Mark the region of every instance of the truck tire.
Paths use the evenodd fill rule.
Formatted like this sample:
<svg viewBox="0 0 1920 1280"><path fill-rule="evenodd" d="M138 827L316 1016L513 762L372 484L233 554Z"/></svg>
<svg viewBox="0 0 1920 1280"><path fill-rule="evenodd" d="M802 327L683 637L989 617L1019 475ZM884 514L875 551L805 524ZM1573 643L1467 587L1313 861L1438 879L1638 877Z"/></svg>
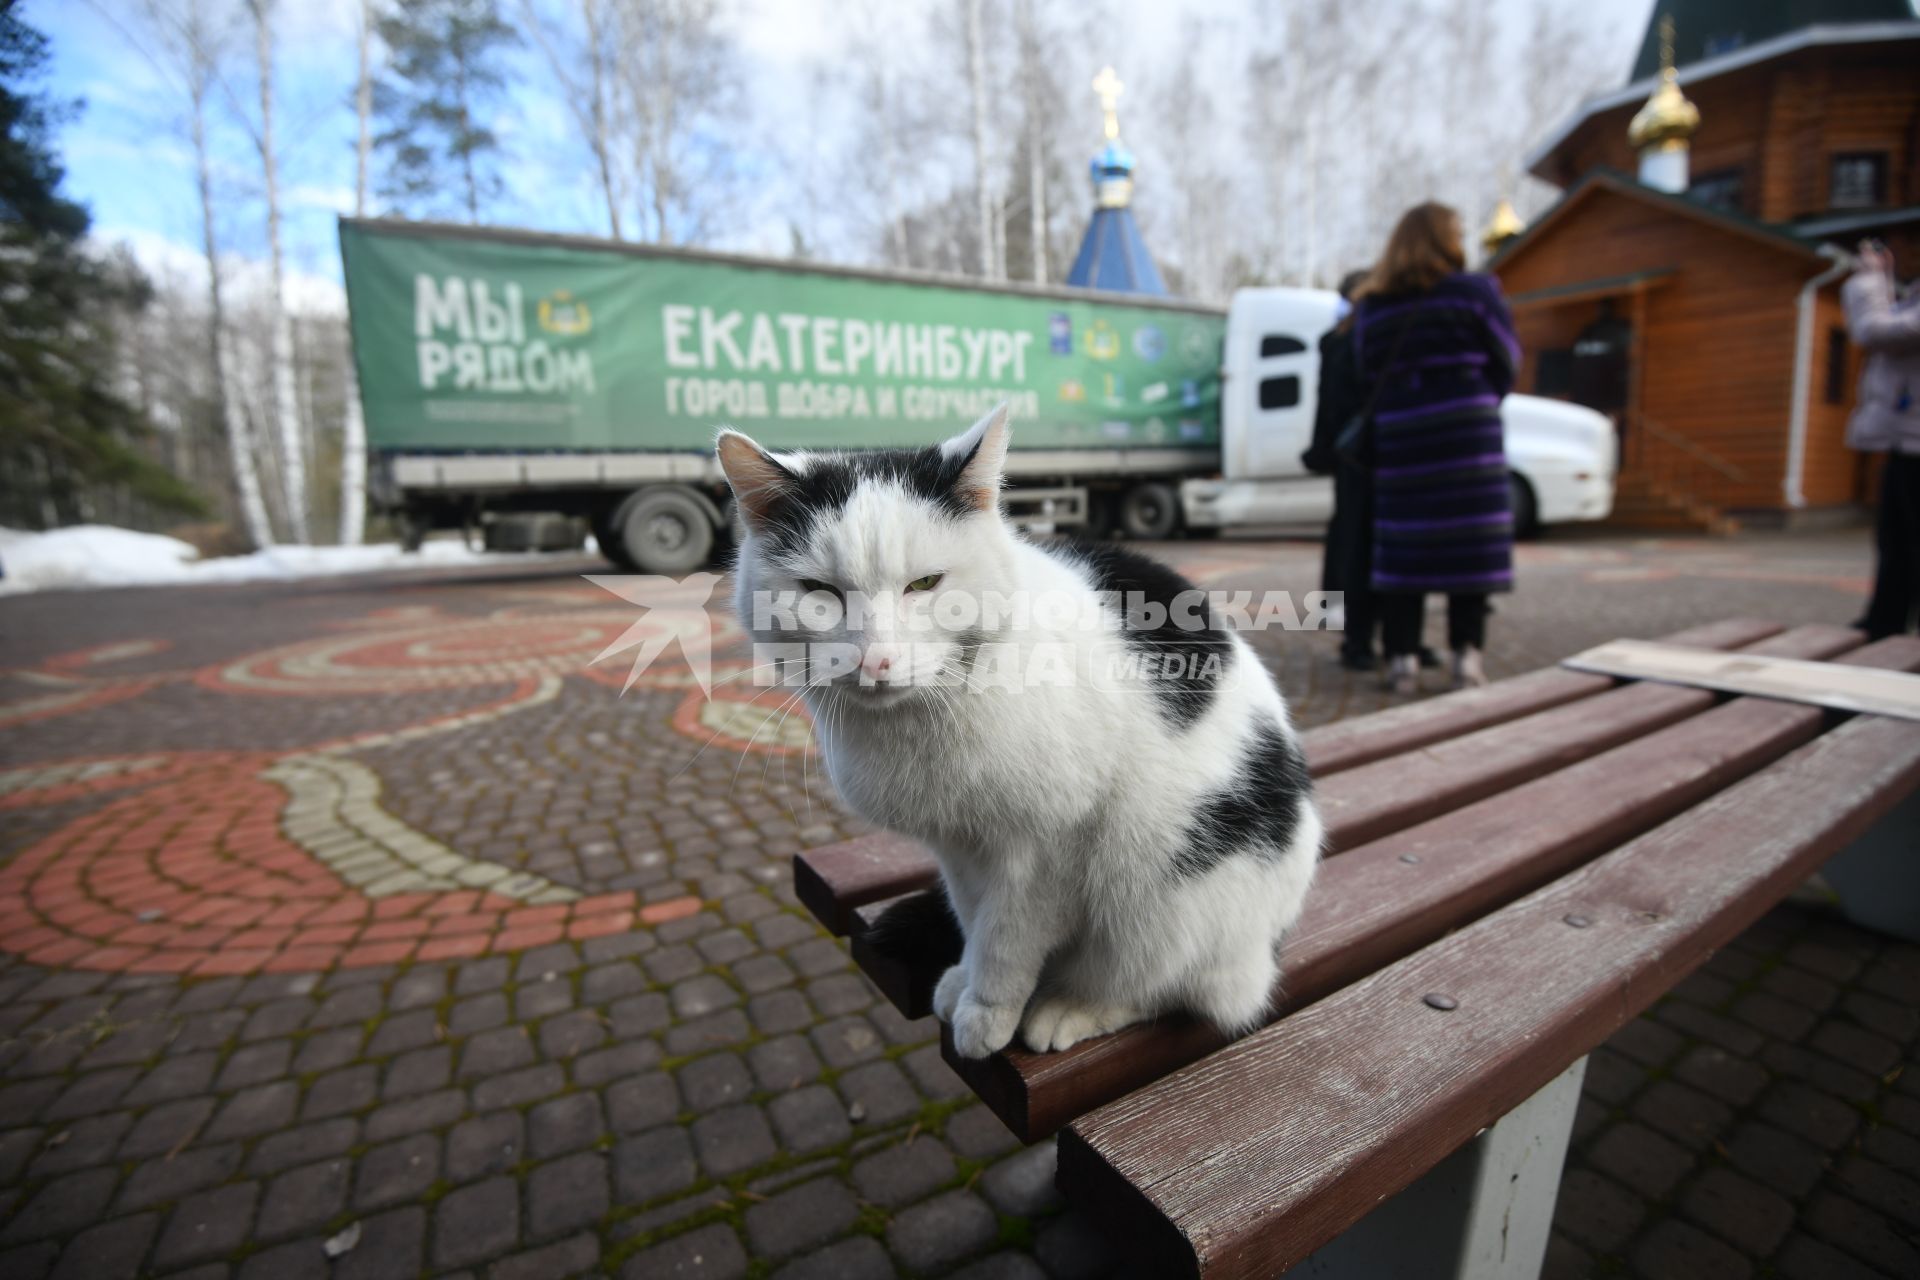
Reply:
<svg viewBox="0 0 1920 1280"><path fill-rule="evenodd" d="M1163 540L1173 535L1178 519L1178 499L1172 488L1162 482L1148 481L1134 486L1119 500L1118 525L1127 538L1140 540Z"/></svg>
<svg viewBox="0 0 1920 1280"><path fill-rule="evenodd" d="M601 554L613 566L626 572L635 572L635 565L628 559L624 545L614 518L623 504L617 503L592 513L589 520L591 530Z"/></svg>
<svg viewBox="0 0 1920 1280"><path fill-rule="evenodd" d="M1540 529L1537 511L1537 503L1530 483L1517 472L1510 472L1508 479L1513 529L1516 539L1530 539L1537 536Z"/></svg>
<svg viewBox="0 0 1920 1280"><path fill-rule="evenodd" d="M620 551L638 572L669 575L689 573L706 565L714 547L715 529L707 505L694 495L676 486L662 486L641 490L622 503L611 522Z"/></svg>

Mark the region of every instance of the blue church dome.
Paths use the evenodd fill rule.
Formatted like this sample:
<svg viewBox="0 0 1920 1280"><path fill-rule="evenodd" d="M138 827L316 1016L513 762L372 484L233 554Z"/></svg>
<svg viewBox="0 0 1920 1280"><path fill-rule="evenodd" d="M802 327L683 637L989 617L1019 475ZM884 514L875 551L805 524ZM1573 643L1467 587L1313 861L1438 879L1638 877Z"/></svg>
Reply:
<svg viewBox="0 0 1920 1280"><path fill-rule="evenodd" d="M1122 86L1109 66L1093 82L1105 110L1106 141L1089 164L1096 201L1093 215L1067 280L1069 285L1128 293L1162 295L1168 292L1147 250L1130 208L1137 159L1119 138L1116 104Z"/></svg>

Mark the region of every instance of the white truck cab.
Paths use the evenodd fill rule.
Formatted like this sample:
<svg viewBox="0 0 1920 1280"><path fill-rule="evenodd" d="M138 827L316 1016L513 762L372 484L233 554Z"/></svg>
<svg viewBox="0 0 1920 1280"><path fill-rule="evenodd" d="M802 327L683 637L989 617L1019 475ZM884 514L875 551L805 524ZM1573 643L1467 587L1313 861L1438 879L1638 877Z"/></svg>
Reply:
<svg viewBox="0 0 1920 1280"><path fill-rule="evenodd" d="M1299 458L1310 443L1317 403L1319 364L1318 339L1337 321L1340 299L1333 291L1290 288L1247 288L1236 292L1229 309L1222 394L1222 476L1183 481L1179 492L1186 524L1197 529L1324 521L1332 510L1332 479L1307 473ZM1612 508L1617 444L1613 425L1604 415L1579 405L1524 395L1508 395L1502 405L1506 451L1514 493L1516 526L1604 519Z"/></svg>

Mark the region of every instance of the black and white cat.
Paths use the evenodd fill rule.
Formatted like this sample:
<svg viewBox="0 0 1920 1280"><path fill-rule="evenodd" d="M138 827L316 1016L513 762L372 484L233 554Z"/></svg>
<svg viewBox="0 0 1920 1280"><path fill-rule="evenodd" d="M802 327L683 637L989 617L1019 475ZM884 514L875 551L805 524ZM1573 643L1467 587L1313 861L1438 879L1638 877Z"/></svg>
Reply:
<svg viewBox="0 0 1920 1280"><path fill-rule="evenodd" d="M829 775L848 804L871 821L921 840L935 852L965 940L963 959L940 980L934 1002L962 1055L981 1058L1006 1046L1018 1032L1033 1051L1053 1051L1167 1011L1189 1010L1234 1033L1262 1022L1277 975L1276 946L1298 916L1318 859L1324 830L1282 695L1247 643L1203 612L1196 629L1128 626L1127 601L1165 604L1191 585L1153 560L1112 547L1032 544L1004 521L998 499L1010 433L1004 407L956 438L917 452L771 454L739 432L723 431L716 449L743 516L735 601L756 641L843 656L813 659L805 694ZM764 604L783 597L810 605L814 629L797 634ZM973 607L981 602L1046 601L1033 609Z"/></svg>

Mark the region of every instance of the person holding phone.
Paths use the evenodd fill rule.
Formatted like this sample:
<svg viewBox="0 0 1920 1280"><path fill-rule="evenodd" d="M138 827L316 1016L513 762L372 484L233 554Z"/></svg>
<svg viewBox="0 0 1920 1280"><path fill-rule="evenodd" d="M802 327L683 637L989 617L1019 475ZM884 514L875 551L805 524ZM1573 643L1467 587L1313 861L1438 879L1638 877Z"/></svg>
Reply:
<svg viewBox="0 0 1920 1280"><path fill-rule="evenodd" d="M1876 530L1877 565L1873 590L1866 614L1857 622L1874 640L1914 630L1920 607L1920 404L1920 299L1911 291L1903 298L1895 280L1893 257L1882 243L1870 239L1859 246L1856 269L1842 290L1850 338L1865 354L1856 405L1848 424L1847 444L1855 450L1886 453Z"/></svg>

